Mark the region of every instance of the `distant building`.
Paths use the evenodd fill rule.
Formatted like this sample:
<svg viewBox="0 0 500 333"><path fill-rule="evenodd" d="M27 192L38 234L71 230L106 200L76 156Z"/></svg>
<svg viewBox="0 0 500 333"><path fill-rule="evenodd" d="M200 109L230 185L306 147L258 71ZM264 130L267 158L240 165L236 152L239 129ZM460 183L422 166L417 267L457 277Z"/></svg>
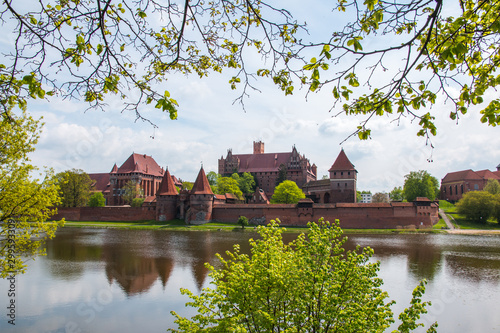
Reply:
<svg viewBox="0 0 500 333"><path fill-rule="evenodd" d="M163 168L159 166L152 156L134 153L118 168L115 162L115 164L109 173L93 173L89 174L90 178L94 180L94 185L95 189L102 192L106 200L106 205L112 206L125 204L122 198L125 184L130 181L134 181L138 187L142 189L145 201L150 202L154 201L155 197L163 178L165 172ZM173 181L176 186L182 186L182 183L174 176L172 176Z"/></svg>
<svg viewBox="0 0 500 333"><path fill-rule="evenodd" d="M280 167L286 169L286 179L296 182L299 187L312 180L316 180L316 165L310 163L306 157L298 152L294 145L291 152L273 153L264 153L264 145L263 141L253 142L254 148L253 154L233 154L230 148L225 159L223 156L219 159L218 172L221 176L229 176L234 173L240 173L247 172L252 174L256 181L256 185L265 192L268 198L273 194L279 174Z"/></svg>
<svg viewBox="0 0 500 333"><path fill-rule="evenodd" d="M313 180L306 183L302 188L307 197L311 198L316 203L356 203L357 179L357 171L354 166L347 157L343 149L342 149L335 161L329 170L330 175L330 179Z"/></svg>
<svg viewBox="0 0 500 333"><path fill-rule="evenodd" d="M372 194L370 193L361 193L361 203L371 203L372 201Z"/></svg>
<svg viewBox="0 0 500 333"><path fill-rule="evenodd" d="M496 171L484 170L478 171L466 170L448 173L441 181L440 199L455 202L461 199L464 194L470 191L482 191L489 179L495 179L500 181L500 164L499 164Z"/></svg>

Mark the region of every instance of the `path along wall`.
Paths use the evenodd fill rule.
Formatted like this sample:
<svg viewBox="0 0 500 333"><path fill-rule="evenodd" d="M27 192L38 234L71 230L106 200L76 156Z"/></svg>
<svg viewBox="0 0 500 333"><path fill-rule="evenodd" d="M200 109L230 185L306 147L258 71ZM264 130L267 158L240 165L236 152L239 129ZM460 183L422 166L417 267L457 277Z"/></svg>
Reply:
<svg viewBox="0 0 500 333"><path fill-rule="evenodd" d="M246 216L251 224L266 224L269 220L279 218L282 225L295 226L306 226L308 221L317 221L322 217L329 221L340 220L340 226L344 228L393 228L413 226L420 228L429 228L439 220L437 205L433 204L429 206L417 206L412 203L343 204L316 204L308 208L300 208L295 205L254 205L232 204L217 204L213 206L212 219L219 222L236 222L239 216Z"/></svg>
<svg viewBox="0 0 500 333"><path fill-rule="evenodd" d="M155 220L156 218L154 207L77 207L73 208L58 208L58 213L51 218L53 220L59 220L63 218L69 221L101 221L105 222L128 221Z"/></svg>

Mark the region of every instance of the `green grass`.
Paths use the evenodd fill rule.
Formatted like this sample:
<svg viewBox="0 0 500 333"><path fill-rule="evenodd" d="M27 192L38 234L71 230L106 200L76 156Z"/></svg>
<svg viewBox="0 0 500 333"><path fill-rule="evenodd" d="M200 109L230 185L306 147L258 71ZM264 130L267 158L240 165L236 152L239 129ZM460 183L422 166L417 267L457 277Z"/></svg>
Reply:
<svg viewBox="0 0 500 333"><path fill-rule="evenodd" d="M235 223L210 222L202 225L186 225L184 221L176 219L178 220L164 221L156 221L152 220L148 221L124 222L110 222L88 221L66 221L64 227L91 228L110 228L133 229L153 230L157 229L164 230L178 230L182 231L189 230L205 230L228 231L238 231L253 232L256 226L248 226L243 229ZM438 232L437 230L427 229L417 230L419 229L343 229L345 234L381 234L404 233L431 233ZM296 233L306 232L310 229L306 227L298 227L288 226L285 232Z"/></svg>
<svg viewBox="0 0 500 333"><path fill-rule="evenodd" d="M443 219L440 219L438 223L437 223L433 226L433 230L438 230L447 229L447 226Z"/></svg>
<svg viewBox="0 0 500 333"><path fill-rule="evenodd" d="M439 208L440 208L447 213L451 213L456 212L456 207L454 204L447 202L449 201L443 200L439 200Z"/></svg>
<svg viewBox="0 0 500 333"><path fill-rule="evenodd" d="M490 230L500 230L500 224L494 219L490 219L485 223L480 223L466 219L464 216L456 213L454 213L450 215L452 215L454 219L454 223L457 228L462 229L467 229Z"/></svg>

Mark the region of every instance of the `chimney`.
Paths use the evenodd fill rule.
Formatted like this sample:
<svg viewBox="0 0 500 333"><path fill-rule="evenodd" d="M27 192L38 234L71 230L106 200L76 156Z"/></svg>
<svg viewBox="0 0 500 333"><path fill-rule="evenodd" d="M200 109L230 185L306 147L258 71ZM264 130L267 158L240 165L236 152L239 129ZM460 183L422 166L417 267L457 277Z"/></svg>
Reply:
<svg viewBox="0 0 500 333"><path fill-rule="evenodd" d="M254 141L253 143L254 149L253 154L264 154L264 143L261 141Z"/></svg>

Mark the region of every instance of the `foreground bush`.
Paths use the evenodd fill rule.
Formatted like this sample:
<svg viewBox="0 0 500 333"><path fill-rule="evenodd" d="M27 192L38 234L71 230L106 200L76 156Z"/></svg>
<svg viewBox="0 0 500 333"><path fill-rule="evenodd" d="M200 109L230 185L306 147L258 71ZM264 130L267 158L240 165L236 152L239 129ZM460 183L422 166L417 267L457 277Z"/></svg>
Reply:
<svg viewBox="0 0 500 333"><path fill-rule="evenodd" d="M374 250L366 248L346 252L341 246L346 242L337 221L332 225L320 219L318 223L309 223L309 233L299 235L296 240L284 245L278 223L272 220L268 227L257 227L262 240L250 240L251 256L240 253L239 245L234 245L234 252L227 251L227 260L218 255L223 267L217 269L207 263L215 289L207 288L198 296L185 289L180 290L193 300L186 304L197 308L199 313L190 319L181 317L172 310L179 328L171 332L375 332L384 332L394 321L390 307L394 302L386 302L387 293L379 289L383 282L378 276L379 263L369 263ZM415 323L422 313L426 313L426 306L431 303L420 301L425 289L423 281L414 291L410 307L399 316L401 323L397 332L409 332L422 324ZM435 332L436 323L426 332Z"/></svg>

